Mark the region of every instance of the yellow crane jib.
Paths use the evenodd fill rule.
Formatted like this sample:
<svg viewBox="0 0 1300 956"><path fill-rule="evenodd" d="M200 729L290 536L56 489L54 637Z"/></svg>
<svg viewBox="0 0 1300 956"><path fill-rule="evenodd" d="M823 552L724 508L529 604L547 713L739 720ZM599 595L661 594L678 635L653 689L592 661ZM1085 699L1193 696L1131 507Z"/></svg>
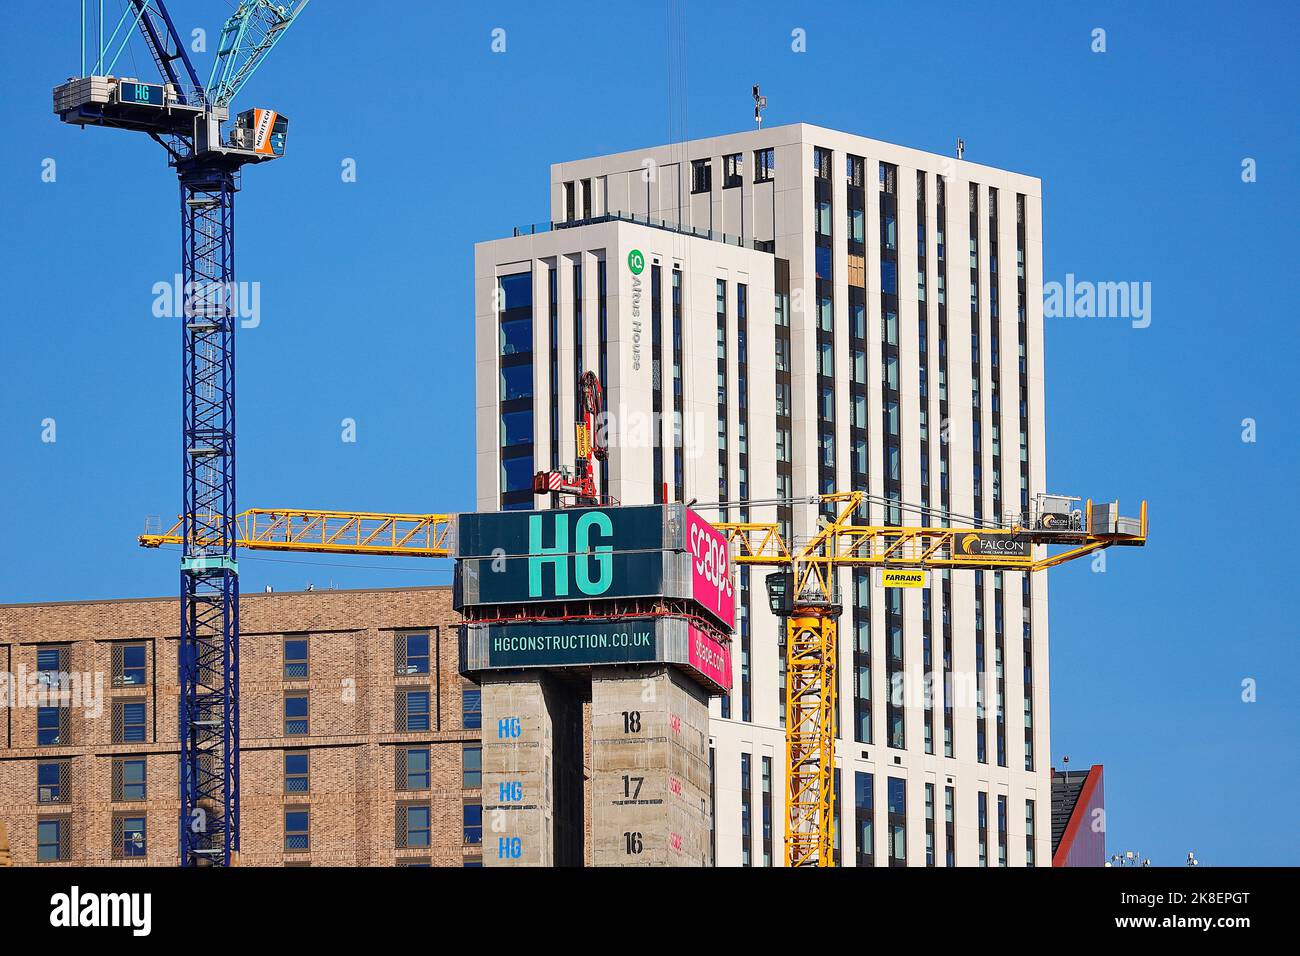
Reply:
<svg viewBox="0 0 1300 956"><path fill-rule="evenodd" d="M860 491L822 495L819 500L841 502L838 518L825 522L808 542L799 547L785 541L776 522L722 522L714 525L729 537L734 561L741 564L787 566L793 563L808 566L798 580L800 592L811 576L827 579L816 567L870 567L1040 571L1110 546L1144 546L1147 535L1147 502L1142 501L1138 518L1121 518L1116 503L1098 506L1089 500L1073 520L1053 512L1031 511L1027 521L987 527L917 527L854 524L853 519L866 497ZM1069 550L1052 554L1035 553L1035 547L1070 545Z"/></svg>
<svg viewBox="0 0 1300 956"><path fill-rule="evenodd" d="M242 511L234 518L237 547L262 550L436 558L451 557L450 537L452 514L404 514L261 508ZM183 520L178 518L168 530L147 528L138 538L140 546L151 548L183 543ZM200 546L218 544L215 540L199 539L192 543ZM211 523L200 521L194 523L197 528L213 527Z"/></svg>

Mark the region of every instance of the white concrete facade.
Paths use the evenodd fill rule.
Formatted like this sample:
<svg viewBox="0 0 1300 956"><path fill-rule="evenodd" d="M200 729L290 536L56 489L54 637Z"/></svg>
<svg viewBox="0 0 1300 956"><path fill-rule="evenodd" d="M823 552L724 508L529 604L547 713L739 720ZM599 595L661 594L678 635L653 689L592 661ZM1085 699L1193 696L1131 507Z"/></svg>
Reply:
<svg viewBox="0 0 1300 956"><path fill-rule="evenodd" d="M572 265L583 262L584 367L598 369L596 261L608 263L607 403L617 416L649 415L652 399L649 290L652 264L660 264L666 300L674 264L683 273L683 391L686 438L683 500L719 500L716 280L726 281L727 499L740 501L737 284L747 287L747 500L770 501L777 493L775 317L776 259L788 260L793 495L804 498L819 491L819 415L814 148L829 151L833 277L834 485L883 495L882 336L879 163L896 166L900 501L921 502L922 407L928 408L930 510L940 512L941 460L947 458L952 524L975 511L973 417L979 420L985 518L993 518L995 416L989 396L996 374L1001 398L997 419L1005 513L1019 509L1021 485L1017 206L1023 206L1025 442L1029 495L1046 490L1043 434L1041 185L1038 179L822 128L796 124L558 164L551 170L551 216L564 222L569 189L581 219L585 190L591 218L624 213L741 238L745 246L622 221L601 221L476 245L477 507L486 511L502 506L498 314L494 297L500 276L533 271L533 453L530 471L551 467L549 268L558 269L558 461L572 463L574 356ZM1005 678L1005 766L999 766L995 714L997 672L993 574L984 575L985 696L989 708L985 761L977 760L976 706L953 700L953 757L945 756L942 703L905 702L902 724L906 747L888 747L884 591L873 586L870 603L870 669L860 676L869 685L870 741L856 740L853 610L848 599L840 628L839 844L843 866L858 861L855 774L873 775L873 865L889 865L888 778L906 780L905 865L945 865L949 845L944 818L945 787L955 790L955 865L979 865L978 793L987 794L986 863L999 865L998 797L1006 798L1006 863L1027 864L1026 800L1035 805L1034 863L1051 865L1047 597L1045 580L1030 581L1032 769L1026 769L1020 574L1004 575L1001 668ZM767 610L762 571L751 573L748 681L737 637L730 718L714 699L710 726L715 758L717 864L742 864L741 754L750 754L751 863L764 865L762 766L771 759L771 863L782 864L784 740L777 619ZM932 579L931 666L927 669L921 593L903 593L902 671L917 687L942 658L939 621L951 614L951 672L959 682L976 675L975 572L951 575L951 607L944 608L937 574ZM865 159L865 377L850 339L846 156ZM616 431L609 463L610 493L626 505L654 501L652 442ZM938 176L945 187L947 422L940 418L936 197ZM671 301L664 301L661 339L665 420L660 422L669 500L673 500ZM863 488L851 468L851 382L866 380L868 480ZM977 185L978 311L970 311L968 186ZM989 187L997 191L998 292L996 320L990 304ZM925 301L918 294L917 172L925 173ZM638 334L632 313L633 279L626 257L633 248L644 253ZM979 406L972 399L971 315L980 323ZM711 160L711 189L692 194L691 161ZM774 149L775 171L770 181L755 182L755 150ZM795 536L806 535L816 520L815 506L794 507ZM933 849L927 854L926 783L934 787ZM740 184L725 188L725 156L742 158ZM921 395L920 323L925 323L929 388ZM753 506L751 521L775 520L775 506ZM885 523L884 508L872 506L872 523ZM990 348L996 336L1002 360L994 367ZM925 744L927 709L933 731L929 753ZM850 595L851 574L840 585Z"/></svg>

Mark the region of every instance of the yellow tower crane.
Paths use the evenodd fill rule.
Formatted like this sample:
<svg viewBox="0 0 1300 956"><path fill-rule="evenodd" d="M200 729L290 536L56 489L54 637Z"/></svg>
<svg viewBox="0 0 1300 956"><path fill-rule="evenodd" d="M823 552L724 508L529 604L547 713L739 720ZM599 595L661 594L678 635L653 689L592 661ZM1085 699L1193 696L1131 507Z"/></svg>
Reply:
<svg viewBox="0 0 1300 956"><path fill-rule="evenodd" d="M790 866L832 866L835 815L834 770L838 595L834 580L838 569L880 568L885 574L903 574L899 584L917 586L929 570L1041 571L1113 546L1144 546L1147 538L1147 503L1142 501L1138 518L1120 517L1117 504L1072 506L1073 499L1039 494L1030 513L1017 521L995 526L917 527L854 524L854 519L871 497L860 491L826 494L806 500L838 509L835 519L825 519L809 541L786 541L777 522L718 522L713 525L727 536L735 563L769 567L783 572L768 584L774 608L786 615L787 861ZM237 546L244 549L422 557L450 557L451 514L403 514L285 509L252 509L236 516ZM138 539L143 547L182 543L180 521L167 530L150 529ZM1066 548L1049 554L1047 547ZM910 582L908 572L921 574Z"/></svg>

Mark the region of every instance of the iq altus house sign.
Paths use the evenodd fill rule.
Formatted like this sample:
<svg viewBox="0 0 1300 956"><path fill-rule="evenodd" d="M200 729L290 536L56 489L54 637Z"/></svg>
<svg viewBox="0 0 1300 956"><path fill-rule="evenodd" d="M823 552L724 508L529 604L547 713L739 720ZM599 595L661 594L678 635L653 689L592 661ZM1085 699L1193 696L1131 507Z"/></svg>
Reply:
<svg viewBox="0 0 1300 956"><path fill-rule="evenodd" d="M465 619L460 636L460 670L482 686L484 861L489 866L581 865L584 858L583 707L590 702L592 830L590 858L595 865L709 866L711 814L708 754L708 698L731 689L731 634L735 619L735 588L725 537L683 504L468 514L458 516L454 603Z"/></svg>

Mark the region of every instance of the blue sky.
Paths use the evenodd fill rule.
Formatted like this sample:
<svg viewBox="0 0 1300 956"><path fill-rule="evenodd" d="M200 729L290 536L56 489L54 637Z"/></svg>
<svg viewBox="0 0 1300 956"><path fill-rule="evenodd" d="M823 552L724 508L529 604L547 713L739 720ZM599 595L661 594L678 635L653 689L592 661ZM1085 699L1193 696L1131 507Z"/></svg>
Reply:
<svg viewBox="0 0 1300 956"><path fill-rule="evenodd" d="M1051 572L1052 759L1105 763L1111 849L1137 849L1160 864L1177 864L1191 848L1208 864L1298 864L1295 564L1297 429L1291 391L1297 376L1295 227L1299 203L1297 8L1292 3L820 4L805 11L754 1L695 3L689 17L689 136L749 129L753 82L769 96L766 124L806 121L946 154L960 134L969 160L1031 173L1044 179L1045 278L1151 282L1151 325L1141 330L1120 319L1047 320L1048 475L1052 491L1151 503L1151 542L1144 552L1112 551L1104 575L1083 562ZM288 158L248 173L239 202L239 279L260 281L262 323L239 336L240 504L415 511L462 510L472 505L472 244L547 217L548 163L666 141L669 137L663 4L315 2L236 104L273 106L291 117ZM145 516L179 509L179 329L151 314L153 284L177 269L176 183L158 146L132 134L61 127L50 111L50 87L80 69L78 2L8 9L6 56L1 59L0 274L5 303L0 352L0 602L174 594L176 556L134 547ZM447 568L370 559L309 561L243 556L245 590L445 583ZM207 28L210 48L232 3L175 0L177 24ZM117 71L153 75L138 45ZM357 420L358 442L340 442L342 418ZM491 30L506 30L506 53L491 53ZM807 52L791 52L793 29L806 30ZM42 420L53 417L58 441L41 442ZM357 182L340 181L344 159L356 160ZM1256 160L1257 182L1242 182L1243 159ZM41 182L44 159L57 161L57 181ZM1257 422L1257 441L1242 442L1243 418ZM1241 701L1244 679L1257 680L1257 701ZM1091 52L1096 27L1106 30L1106 52Z"/></svg>

